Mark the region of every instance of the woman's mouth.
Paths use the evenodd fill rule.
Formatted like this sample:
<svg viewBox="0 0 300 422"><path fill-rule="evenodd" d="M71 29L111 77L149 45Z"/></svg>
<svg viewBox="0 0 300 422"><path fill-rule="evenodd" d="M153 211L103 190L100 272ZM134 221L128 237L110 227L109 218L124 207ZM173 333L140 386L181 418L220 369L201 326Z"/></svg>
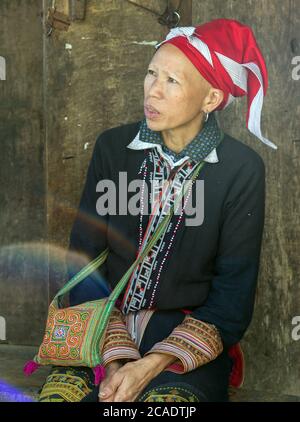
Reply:
<svg viewBox="0 0 300 422"><path fill-rule="evenodd" d="M160 115L161 114L150 106L144 106L144 110L145 116L149 119L155 119L159 117Z"/></svg>

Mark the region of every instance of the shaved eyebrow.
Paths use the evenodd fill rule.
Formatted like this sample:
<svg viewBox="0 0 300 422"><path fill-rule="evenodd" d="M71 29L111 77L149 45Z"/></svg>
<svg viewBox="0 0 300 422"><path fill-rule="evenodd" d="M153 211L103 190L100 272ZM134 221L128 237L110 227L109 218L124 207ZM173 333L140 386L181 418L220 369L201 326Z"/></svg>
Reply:
<svg viewBox="0 0 300 422"><path fill-rule="evenodd" d="M162 72L167 74L170 75L175 75L179 77L180 78L185 78L185 76L183 72L178 71L174 70L175 71L170 71L162 70ZM148 67L148 68L150 67L154 67L152 68L157 69L157 66L154 64L150 63Z"/></svg>

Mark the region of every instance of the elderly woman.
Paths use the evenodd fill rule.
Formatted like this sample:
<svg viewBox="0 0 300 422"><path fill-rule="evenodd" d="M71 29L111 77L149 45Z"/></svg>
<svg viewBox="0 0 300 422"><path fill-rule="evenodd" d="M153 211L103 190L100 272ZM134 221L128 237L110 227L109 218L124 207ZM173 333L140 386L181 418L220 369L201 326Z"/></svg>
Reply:
<svg viewBox="0 0 300 422"><path fill-rule="evenodd" d="M228 349L240 341L250 322L253 310L264 220L265 175L263 160L252 149L223 132L219 127L214 112L224 108L236 97L248 95L248 112L247 121L249 130L269 146L277 148L260 133L260 119L263 97L267 88L267 73L264 61L251 30L237 21L219 19L201 26L176 28L170 31L165 41L159 44L147 71L144 84L144 120L105 131L98 137L90 164L78 214L71 234L70 249L93 259L109 246L109 254L104 266L71 291L69 302L73 305L101 297L105 294L104 280L109 293L133 262L157 226L165 206L171 206L174 201L174 189L183 185L199 162L205 162L197 181L204 181L204 190L194 183L180 212L174 213L167 229L133 273L110 318L103 353L106 376L99 387L95 386L92 369L54 367L40 393L40 401L89 401L116 402L151 401L182 402L227 401L232 362ZM139 212L131 213L123 207L135 198L128 183L139 180L141 186ZM99 195L102 181L111 181L118 188L103 195ZM187 211L187 202L195 197L197 215L192 219ZM168 181L170 189L162 196L159 183ZM150 216L145 208L149 203L158 207ZM117 207L104 205L114 197ZM152 185L158 189L149 200Z"/></svg>

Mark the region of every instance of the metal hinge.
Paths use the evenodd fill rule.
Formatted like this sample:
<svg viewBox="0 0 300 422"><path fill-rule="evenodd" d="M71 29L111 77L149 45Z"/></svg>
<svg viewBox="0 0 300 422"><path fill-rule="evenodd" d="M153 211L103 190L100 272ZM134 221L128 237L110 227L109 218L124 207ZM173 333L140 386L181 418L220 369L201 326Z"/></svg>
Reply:
<svg viewBox="0 0 300 422"><path fill-rule="evenodd" d="M72 21L81 20L85 20L86 10L86 0L68 0L68 14L61 12L57 10L57 5L56 0L52 0L52 4L48 11L46 21L46 32L49 37L55 29L61 31L68 31L70 25Z"/></svg>

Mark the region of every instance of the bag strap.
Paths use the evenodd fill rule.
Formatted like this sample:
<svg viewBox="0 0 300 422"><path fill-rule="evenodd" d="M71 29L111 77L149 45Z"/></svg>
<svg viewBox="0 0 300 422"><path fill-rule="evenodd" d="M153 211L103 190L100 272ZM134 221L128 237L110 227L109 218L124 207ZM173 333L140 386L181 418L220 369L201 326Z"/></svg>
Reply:
<svg viewBox="0 0 300 422"><path fill-rule="evenodd" d="M74 287L87 277L105 262L109 252L109 248L106 248L103 252L92 261L84 267L76 274L58 291L53 300L54 301L66 294Z"/></svg>
<svg viewBox="0 0 300 422"><path fill-rule="evenodd" d="M206 162L202 161L195 168L192 178L187 181L190 183L185 183L180 193L170 209L150 238L149 238L145 248L139 255L115 287L108 298L109 303L112 307L124 288L133 270L145 257L160 237L167 227L177 206L193 182ZM54 297L53 302L57 304L60 298L67 293L84 279L104 263L109 253L109 248L106 248L100 255L83 268L64 285Z"/></svg>

